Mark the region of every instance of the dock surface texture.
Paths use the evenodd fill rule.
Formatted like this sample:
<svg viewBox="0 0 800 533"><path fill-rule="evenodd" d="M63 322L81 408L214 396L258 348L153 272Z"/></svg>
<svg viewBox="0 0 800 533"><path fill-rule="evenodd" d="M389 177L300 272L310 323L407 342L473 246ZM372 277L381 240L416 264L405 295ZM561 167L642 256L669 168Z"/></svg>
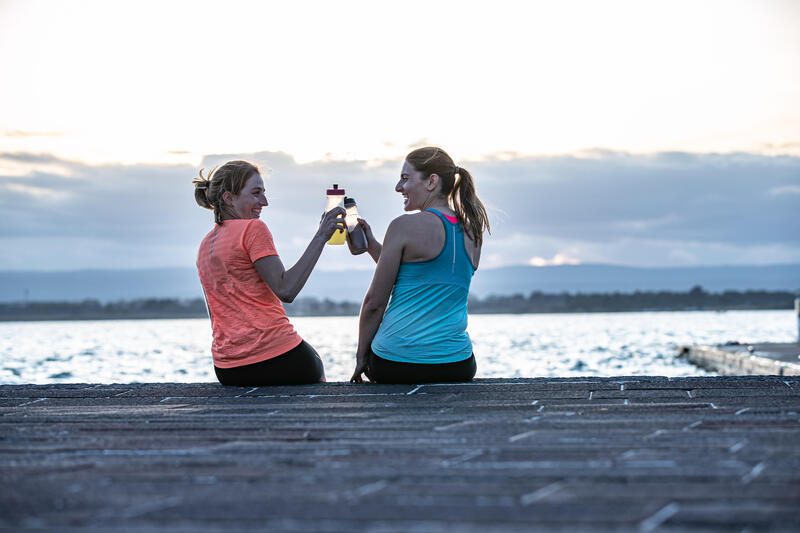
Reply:
<svg viewBox="0 0 800 533"><path fill-rule="evenodd" d="M645 377L534 379L480 379L467 384L386 385L335 383L290 387L230 388L216 384L56 385L0 386L0 492L0 528L123 529L154 531L265 530L274 531L475 532L512 531L800 531L800 378L773 376L681 378Z"/></svg>

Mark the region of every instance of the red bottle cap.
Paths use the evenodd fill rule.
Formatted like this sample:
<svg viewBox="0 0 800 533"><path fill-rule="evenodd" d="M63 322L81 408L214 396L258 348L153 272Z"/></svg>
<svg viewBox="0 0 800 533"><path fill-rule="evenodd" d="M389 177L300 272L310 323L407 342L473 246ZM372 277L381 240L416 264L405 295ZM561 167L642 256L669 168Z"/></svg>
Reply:
<svg viewBox="0 0 800 533"><path fill-rule="evenodd" d="M345 195L345 191L344 189L340 189L338 188L338 184L333 184L333 189L328 189L327 191L327 195Z"/></svg>

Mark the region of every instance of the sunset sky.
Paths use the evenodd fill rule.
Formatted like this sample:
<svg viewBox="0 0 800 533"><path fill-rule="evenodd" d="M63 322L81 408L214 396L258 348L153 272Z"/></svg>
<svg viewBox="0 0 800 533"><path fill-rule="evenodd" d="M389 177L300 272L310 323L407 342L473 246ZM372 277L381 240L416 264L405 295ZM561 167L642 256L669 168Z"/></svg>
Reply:
<svg viewBox="0 0 800 533"><path fill-rule="evenodd" d="M489 205L494 234L486 242L484 266L594 262L645 266L800 262L800 47L800 2L788 1L343 2L53 2L0 0L0 202L5 218L0 227L0 270L47 270L192 266L198 242L212 225L211 214L195 206L189 181L201 167L244 156L272 170L266 184L272 205L261 216L273 230L285 263L296 259L312 235L324 202L324 189L336 181L348 189L379 234L403 211L393 185L408 149L437 143L475 175L479 193ZM370 264L336 250L322 256L321 269L370 268Z"/></svg>

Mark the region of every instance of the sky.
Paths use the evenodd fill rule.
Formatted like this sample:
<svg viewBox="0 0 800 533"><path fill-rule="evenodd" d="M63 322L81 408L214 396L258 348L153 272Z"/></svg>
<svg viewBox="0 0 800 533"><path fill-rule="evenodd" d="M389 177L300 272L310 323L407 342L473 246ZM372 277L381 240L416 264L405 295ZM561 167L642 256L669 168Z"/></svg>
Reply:
<svg viewBox="0 0 800 533"><path fill-rule="evenodd" d="M407 151L426 144L440 145L475 176L478 193L488 206L493 229L485 244L482 266L609 263L639 266L800 263L800 69L800 3L792 1L420 2L53 2L0 0L0 206L4 214L0 230L0 270L65 270L89 268L140 268L193 265L198 243L212 225L212 215L194 203L190 181L197 171L239 157L263 166L271 205L262 212L286 264L295 261L311 238L324 203L324 189L337 182L359 201L360 210L380 236L403 206L393 188ZM318 265L324 270L369 269L369 261L329 246Z"/></svg>

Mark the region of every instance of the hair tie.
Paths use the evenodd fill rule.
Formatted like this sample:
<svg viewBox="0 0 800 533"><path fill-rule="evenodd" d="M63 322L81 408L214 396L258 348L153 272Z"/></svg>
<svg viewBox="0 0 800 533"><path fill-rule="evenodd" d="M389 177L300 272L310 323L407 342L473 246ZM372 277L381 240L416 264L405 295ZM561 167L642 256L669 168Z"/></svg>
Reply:
<svg viewBox="0 0 800 533"><path fill-rule="evenodd" d="M455 174L460 174L460 172L461 168L457 165L455 165L454 175Z"/></svg>

